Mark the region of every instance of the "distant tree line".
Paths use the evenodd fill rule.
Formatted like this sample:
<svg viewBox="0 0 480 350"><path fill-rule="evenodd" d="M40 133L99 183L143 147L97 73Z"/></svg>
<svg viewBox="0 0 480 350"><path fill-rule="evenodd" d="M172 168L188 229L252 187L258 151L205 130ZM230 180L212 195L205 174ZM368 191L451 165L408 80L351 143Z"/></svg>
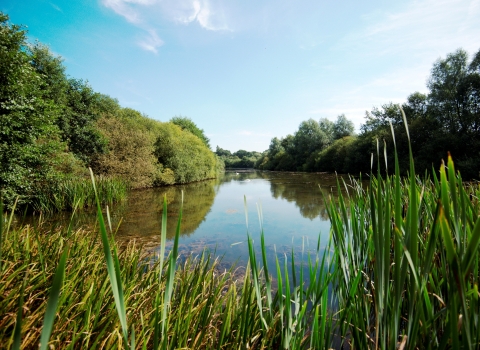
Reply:
<svg viewBox="0 0 480 350"><path fill-rule="evenodd" d="M226 168L253 168L255 164L262 155L262 153L253 151L254 152L250 152L245 150L239 150L233 153L229 150L225 150L217 146L215 153L224 163Z"/></svg>
<svg viewBox="0 0 480 350"><path fill-rule="evenodd" d="M0 12L0 185L4 202L11 205L17 197L20 204L29 204L44 188L52 188L60 181L70 178L88 177L88 166L97 174L126 179L133 188L189 182L215 177L223 168L223 163L209 148L209 141L202 131L187 117L174 117L171 122L164 123L150 119L138 111L120 106L117 100L94 91L87 82L67 76L62 58L52 54L48 47L38 42L31 44L27 43L26 31L20 26L9 23L8 16Z"/></svg>
<svg viewBox="0 0 480 350"><path fill-rule="evenodd" d="M469 61L467 52L459 49L434 63L427 85L429 92L425 94L416 92L408 96L406 102L401 106L408 122L411 146L415 160L416 170L420 172L430 171L438 169L442 159L446 159L448 152L452 154L456 165L465 179L478 178L480 169L480 51ZM333 172L354 174L371 172L371 154L377 155L377 149L384 170L384 147L386 147L387 164L392 165L394 147L390 124L393 125L400 162L401 170L404 174L408 169L408 140L399 105L389 103L366 113L366 121L357 136L353 132L353 124L342 115L334 123L323 118L318 122L312 119L302 122L296 132L283 138L272 138L269 148L255 164L256 168L268 170Z"/></svg>

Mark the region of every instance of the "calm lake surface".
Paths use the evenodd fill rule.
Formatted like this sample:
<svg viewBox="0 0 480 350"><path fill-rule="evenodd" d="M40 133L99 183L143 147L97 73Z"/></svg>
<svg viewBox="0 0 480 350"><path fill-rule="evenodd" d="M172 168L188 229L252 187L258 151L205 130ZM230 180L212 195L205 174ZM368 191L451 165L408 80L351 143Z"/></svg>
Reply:
<svg viewBox="0 0 480 350"><path fill-rule="evenodd" d="M259 210L263 215L263 226L269 260L274 258L274 251L279 257L285 253L290 254L292 247L297 255L307 251L316 252L317 242L321 240L320 247L324 247L328 240L330 227L325 205L324 199L336 194L336 175L275 172L263 172L251 170L227 171L218 179L184 185L134 191L130 193L127 201L110 209L113 229L118 228L116 236L119 241L135 239L145 245L146 249L158 252L163 203L163 196L166 195L168 204L168 246L172 246L183 190L184 202L179 251L181 255L198 254L207 248L218 256L223 256L223 263L227 266L234 263L245 266L248 259L247 224L248 217L248 232L254 240L257 253L259 253L261 227L259 217ZM74 217L75 226L96 225L95 212L81 212ZM69 220L69 214L49 219L57 223ZM245 212L244 196L248 204Z"/></svg>

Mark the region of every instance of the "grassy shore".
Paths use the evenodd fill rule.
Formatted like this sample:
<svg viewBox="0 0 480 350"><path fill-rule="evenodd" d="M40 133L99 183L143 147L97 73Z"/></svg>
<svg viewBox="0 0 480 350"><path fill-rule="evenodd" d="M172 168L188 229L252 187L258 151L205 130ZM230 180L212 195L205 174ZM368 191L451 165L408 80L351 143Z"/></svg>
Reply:
<svg viewBox="0 0 480 350"><path fill-rule="evenodd" d="M234 270L220 271L217 260L207 254L178 261L179 224L172 248L165 258L166 222L166 200L162 220L159 257L142 256L142 250L132 242L124 246L117 246L110 228L105 224L98 199L99 233L62 229L46 233L39 228L10 229L9 219L2 220L0 247L0 343L9 348L54 348L207 349L321 349L335 347L362 349L471 349L480 347L479 300L480 188L476 185L463 183L450 158L431 179L416 177L413 158L410 152L410 176L401 179L396 158L393 175L380 175L380 160L377 175L372 177L367 189L354 180L338 184L339 200L328 201L332 235L326 250L329 254L321 255L319 245L316 253L309 254L298 270L293 251L290 256L277 256L275 266L267 266L265 240L262 232L260 253L255 252L249 235L249 263L242 279L238 280ZM346 187L347 194L343 195L339 187ZM272 272L276 272L276 281L272 280Z"/></svg>
<svg viewBox="0 0 480 350"><path fill-rule="evenodd" d="M96 203L95 195L91 180L92 179L80 177L72 177L47 185L43 188L39 189L34 198L31 199L29 209L39 213L50 213L67 210L79 210L89 207L95 207ZM97 190L102 205L111 205L116 202L120 202L126 199L129 188L128 182L119 178L96 176Z"/></svg>

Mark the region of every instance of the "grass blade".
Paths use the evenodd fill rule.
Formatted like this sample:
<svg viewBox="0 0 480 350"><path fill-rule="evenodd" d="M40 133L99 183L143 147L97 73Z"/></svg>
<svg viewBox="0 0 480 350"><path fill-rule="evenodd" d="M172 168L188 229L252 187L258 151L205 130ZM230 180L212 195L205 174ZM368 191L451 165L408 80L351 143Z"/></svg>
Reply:
<svg viewBox="0 0 480 350"><path fill-rule="evenodd" d="M61 257L57 268L54 277L52 286L50 292L46 310L44 318L43 325L40 342L40 350L47 350L50 337L53 328L53 324L55 319L59 298L63 283L65 273L65 269L66 261L68 254L68 244Z"/></svg>

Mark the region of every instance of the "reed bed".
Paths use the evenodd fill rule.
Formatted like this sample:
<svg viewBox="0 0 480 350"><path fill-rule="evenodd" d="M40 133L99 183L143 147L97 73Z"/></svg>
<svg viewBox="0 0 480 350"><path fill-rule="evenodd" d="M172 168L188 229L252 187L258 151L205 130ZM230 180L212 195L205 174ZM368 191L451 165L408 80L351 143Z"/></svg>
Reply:
<svg viewBox="0 0 480 350"><path fill-rule="evenodd" d="M319 241L315 253L306 252L299 262L293 251L288 255L277 255L274 266L268 266L265 239L262 228L260 253L255 252L252 236L248 233L249 262L243 279L238 280L235 270L220 271L218 261L206 253L183 260L177 259L181 209L172 249L165 253L167 211L165 198L161 228L160 251L157 257L145 256L133 241L121 247L115 243L108 215L105 223L98 194L93 185L98 213L99 234L65 228L47 234L29 226L18 229L10 229L11 217L0 222L0 343L6 348L41 348L212 349L320 349L331 348L362 349L480 349L479 300L480 189L476 184L465 185L450 156L432 178L416 176L413 157L410 150L410 175L401 179L396 156L393 175L381 175L381 161L367 188L354 180L338 183L339 200L328 200L328 211L332 225L331 238L323 250Z"/></svg>
<svg viewBox="0 0 480 350"><path fill-rule="evenodd" d="M75 209L80 210L89 207L95 207L96 203L95 194L92 185L91 179L87 178L78 177L65 179L57 182L39 190L34 197L30 206L33 211L45 213L50 213L58 211L72 210ZM101 199L102 205L111 205L116 202L120 202L125 200L130 186L125 180L109 177L97 176L96 179L98 193Z"/></svg>
<svg viewBox="0 0 480 350"><path fill-rule="evenodd" d="M330 216L337 255L337 270L334 295L338 300L338 323L345 347L360 349L480 349L479 315L480 311L478 284L480 279L479 266L480 223L479 214L479 185L465 185L459 173L455 172L454 164L451 157L440 167L439 176L433 171L433 177L421 180L415 173L413 157L410 149L410 175L402 179L399 175L398 157L395 157L394 174L381 177L379 160L377 175L372 177L369 187L365 190L358 184L347 186L349 203L347 207L340 191L339 205L331 204L328 211Z"/></svg>

